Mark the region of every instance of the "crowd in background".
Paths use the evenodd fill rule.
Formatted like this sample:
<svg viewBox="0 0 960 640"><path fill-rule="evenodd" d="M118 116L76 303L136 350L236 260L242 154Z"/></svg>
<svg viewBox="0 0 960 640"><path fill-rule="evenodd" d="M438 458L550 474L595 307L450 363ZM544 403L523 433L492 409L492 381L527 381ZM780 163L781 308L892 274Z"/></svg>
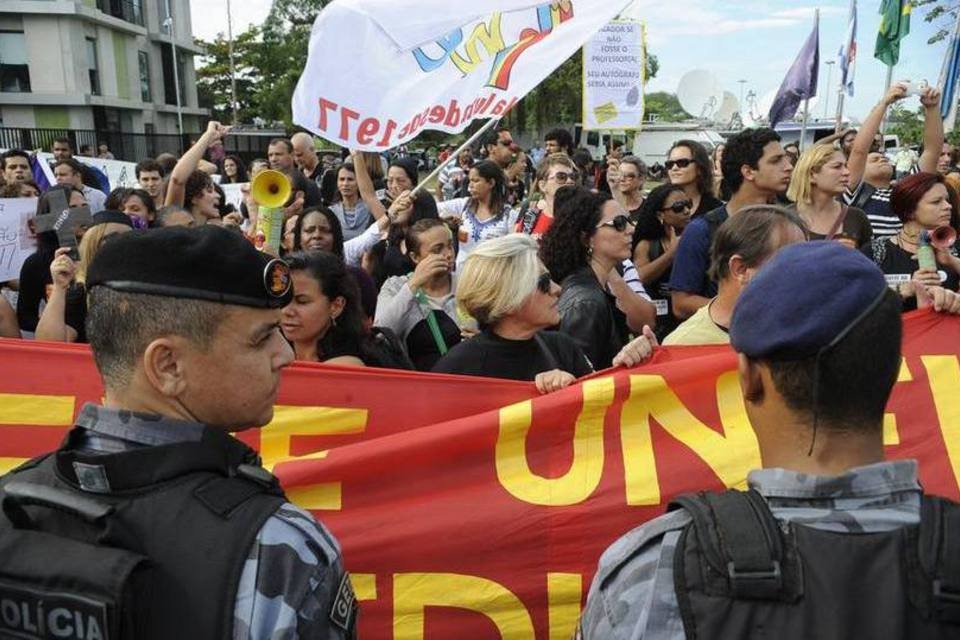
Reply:
<svg viewBox="0 0 960 640"><path fill-rule="evenodd" d="M944 141L938 91L929 87L920 98L925 112L924 142L916 165L900 174L883 151L880 128L889 107L906 96L906 86L896 83L856 131L843 131L802 150L770 129L746 129L712 149L691 140L676 140L653 176L645 163L614 143L601 163L576 146L568 129L551 130L540 145L525 154L505 127L491 129L474 149L443 147L438 161L449 160L430 189L420 185L421 171L433 163L407 153L321 152L306 132L271 141L267 157L248 164L223 149L230 128L214 122L180 158L167 154L136 164L137 188L110 188L104 174L74 158L69 138L53 141L52 186L35 180L37 157L16 149L3 153L1 198L36 198L36 217L29 222L37 251L26 260L17 281L6 282L0 304L0 337L86 342L85 274L103 244L120 233L149 233L155 227L218 224L254 239L260 209L248 184L266 168L284 173L291 184L279 252L292 269L295 296L283 314L282 330L299 360L530 380L543 392L557 390L594 371L644 361L657 346L729 343L728 329L738 297L765 262L784 246L818 239L835 241L871 257L908 310L929 306L951 314L960 311L960 254L949 240L960 228L960 177L956 151ZM60 206L89 214L76 229L76 249L42 221ZM238 208L225 202L223 184L242 184L243 201ZM662 183L648 190L645 183L654 176Z"/></svg>

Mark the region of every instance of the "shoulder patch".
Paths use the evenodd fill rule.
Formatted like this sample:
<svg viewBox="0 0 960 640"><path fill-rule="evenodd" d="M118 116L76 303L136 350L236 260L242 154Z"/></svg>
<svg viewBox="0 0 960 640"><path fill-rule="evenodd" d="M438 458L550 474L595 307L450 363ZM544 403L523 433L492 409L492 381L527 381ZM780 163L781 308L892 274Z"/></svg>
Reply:
<svg viewBox="0 0 960 640"><path fill-rule="evenodd" d="M650 544L658 542L663 535L669 532L682 529L692 522L692 517L684 510L680 509L662 515L632 530L613 543L601 556L595 580L601 586L632 558Z"/></svg>
<svg viewBox="0 0 960 640"><path fill-rule="evenodd" d="M345 571L336 595L332 604L329 616L332 623L346 633L348 637L352 637L354 628L357 620L358 604L348 573Z"/></svg>

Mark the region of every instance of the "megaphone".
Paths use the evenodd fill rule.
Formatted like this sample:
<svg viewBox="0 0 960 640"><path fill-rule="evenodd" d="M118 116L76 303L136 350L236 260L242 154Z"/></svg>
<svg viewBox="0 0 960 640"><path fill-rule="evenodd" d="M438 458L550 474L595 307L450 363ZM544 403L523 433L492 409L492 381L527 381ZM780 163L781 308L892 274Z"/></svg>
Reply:
<svg viewBox="0 0 960 640"><path fill-rule="evenodd" d="M251 186L251 195L259 206L269 208L281 208L288 200L292 192L291 180L284 173L274 170L264 170L253 179Z"/></svg>
<svg viewBox="0 0 960 640"><path fill-rule="evenodd" d="M944 251L948 250L955 244L957 237L956 231L950 225L944 225L933 230L929 235L929 242L936 249Z"/></svg>

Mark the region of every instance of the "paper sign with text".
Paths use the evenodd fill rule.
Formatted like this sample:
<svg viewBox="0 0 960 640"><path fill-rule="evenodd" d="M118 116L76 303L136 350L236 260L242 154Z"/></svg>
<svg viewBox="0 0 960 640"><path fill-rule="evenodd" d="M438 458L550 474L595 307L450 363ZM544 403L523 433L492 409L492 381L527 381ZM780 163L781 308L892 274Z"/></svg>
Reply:
<svg viewBox="0 0 960 640"><path fill-rule="evenodd" d="M583 62L583 109L582 120L586 130L636 130L641 128L644 114L645 50L643 23L625 20L615 20L602 28L584 47Z"/></svg>

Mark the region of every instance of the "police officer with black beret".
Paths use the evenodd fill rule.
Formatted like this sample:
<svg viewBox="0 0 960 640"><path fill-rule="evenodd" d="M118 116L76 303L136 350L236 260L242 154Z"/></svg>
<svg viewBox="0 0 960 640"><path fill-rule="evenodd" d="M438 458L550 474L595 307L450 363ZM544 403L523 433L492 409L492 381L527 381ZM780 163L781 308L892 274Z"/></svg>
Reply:
<svg viewBox="0 0 960 640"><path fill-rule="evenodd" d="M139 638L355 638L357 605L336 539L310 515L288 502L276 479L262 467L256 453L229 434L267 424L272 418L282 369L293 360L293 352L279 331L281 309L293 297L288 265L258 252L239 235L215 226L192 229L175 227L125 234L104 245L88 271L88 337L105 389L105 405L85 405L60 450L27 463L0 480L3 513L0 526L0 637Z"/></svg>
<svg viewBox="0 0 960 640"><path fill-rule="evenodd" d="M794 244L781 250L751 281L738 301L731 324L731 344L739 355L739 375L747 414L757 437L763 468L748 474L749 490L682 496L672 503L668 513L629 532L602 554L576 638L611 640L757 638L838 640L848 638L960 638L960 505L922 493L915 460L884 461L884 410L900 369L901 304L876 266L868 258L833 241Z"/></svg>

